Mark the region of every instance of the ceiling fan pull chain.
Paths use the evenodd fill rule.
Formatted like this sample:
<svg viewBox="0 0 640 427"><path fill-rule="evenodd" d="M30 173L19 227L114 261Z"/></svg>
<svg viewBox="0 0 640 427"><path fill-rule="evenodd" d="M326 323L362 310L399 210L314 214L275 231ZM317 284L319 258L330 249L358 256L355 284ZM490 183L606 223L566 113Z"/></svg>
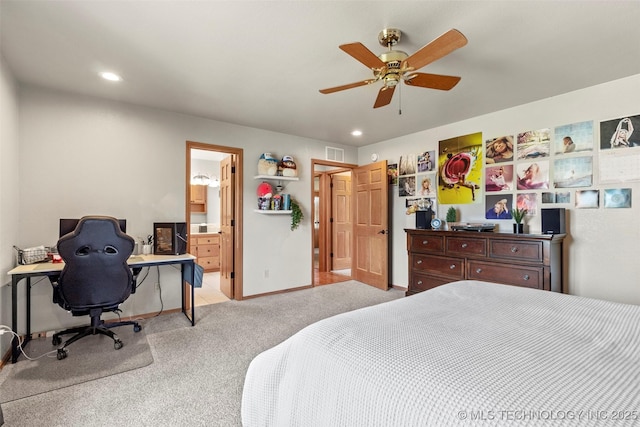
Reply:
<svg viewBox="0 0 640 427"><path fill-rule="evenodd" d="M400 85L399 92L399 110L398 114L401 115L402 113L401 109L402 95L402 88Z"/></svg>

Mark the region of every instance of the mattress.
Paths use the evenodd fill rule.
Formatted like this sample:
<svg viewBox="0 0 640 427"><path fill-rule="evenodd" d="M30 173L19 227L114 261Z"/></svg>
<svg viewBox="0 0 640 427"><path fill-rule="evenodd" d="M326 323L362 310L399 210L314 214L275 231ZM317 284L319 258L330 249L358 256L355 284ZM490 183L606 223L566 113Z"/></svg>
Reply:
<svg viewBox="0 0 640 427"><path fill-rule="evenodd" d="M335 316L310 325L280 344L258 355L250 364L243 389L242 422L244 426L381 426L536 425L609 425L640 426L640 307L537 290L475 281L461 281L441 286L409 297Z"/></svg>

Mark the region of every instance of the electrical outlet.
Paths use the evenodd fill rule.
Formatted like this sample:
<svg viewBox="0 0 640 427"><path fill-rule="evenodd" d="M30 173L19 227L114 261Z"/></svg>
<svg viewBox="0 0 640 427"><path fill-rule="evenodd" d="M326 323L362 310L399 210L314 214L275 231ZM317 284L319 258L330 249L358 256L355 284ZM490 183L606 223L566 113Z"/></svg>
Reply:
<svg viewBox="0 0 640 427"><path fill-rule="evenodd" d="M269 277L269 271L270 270L266 269L264 271L264 279L268 279Z"/></svg>

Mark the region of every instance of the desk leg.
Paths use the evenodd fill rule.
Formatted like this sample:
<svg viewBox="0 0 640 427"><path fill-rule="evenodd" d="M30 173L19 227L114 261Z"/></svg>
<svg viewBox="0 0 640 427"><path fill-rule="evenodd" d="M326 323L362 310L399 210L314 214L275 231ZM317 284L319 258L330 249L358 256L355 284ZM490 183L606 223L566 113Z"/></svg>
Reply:
<svg viewBox="0 0 640 427"><path fill-rule="evenodd" d="M191 321L193 327L195 324L195 269L195 262L191 260L191 270L190 268L191 274L190 281L191 303Z"/></svg>
<svg viewBox="0 0 640 427"><path fill-rule="evenodd" d="M195 275L195 263L196 262L192 261L188 263L181 263L181 271L182 281L181 279L182 290L181 294L182 298L182 311L187 318L191 321L191 325L194 326L195 324L195 297L194 284L193 286ZM186 306L186 301L185 284L188 284L190 287L190 294L191 302L190 306L191 316L187 313ZM190 273L189 277L185 277L185 268L188 264L190 267L189 271Z"/></svg>
<svg viewBox="0 0 640 427"><path fill-rule="evenodd" d="M15 334L12 339L11 352L11 362L16 363L20 353L19 349L18 316L18 283L23 277L16 275L12 275L12 330ZM30 316L31 298L31 279L28 275L26 278L26 287L25 291L26 295L26 332L22 347L23 348L31 338L31 320Z"/></svg>
<svg viewBox="0 0 640 427"><path fill-rule="evenodd" d="M16 363L18 356L18 347L19 341L17 337L18 332L17 309L17 292L18 283L20 279L16 275L12 275L12 289L11 293L12 297L12 330L15 334L12 339L11 352L11 362Z"/></svg>

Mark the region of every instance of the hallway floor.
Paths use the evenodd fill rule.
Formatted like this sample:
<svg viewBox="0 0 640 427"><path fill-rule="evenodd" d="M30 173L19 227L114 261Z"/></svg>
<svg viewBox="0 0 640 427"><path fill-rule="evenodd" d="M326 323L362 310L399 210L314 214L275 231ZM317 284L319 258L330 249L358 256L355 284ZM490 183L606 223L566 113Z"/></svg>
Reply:
<svg viewBox="0 0 640 427"><path fill-rule="evenodd" d="M212 304L221 302L230 301L220 290L219 284L220 282L220 272L211 272L203 274L203 284L201 288L195 288L195 307L199 306Z"/></svg>

